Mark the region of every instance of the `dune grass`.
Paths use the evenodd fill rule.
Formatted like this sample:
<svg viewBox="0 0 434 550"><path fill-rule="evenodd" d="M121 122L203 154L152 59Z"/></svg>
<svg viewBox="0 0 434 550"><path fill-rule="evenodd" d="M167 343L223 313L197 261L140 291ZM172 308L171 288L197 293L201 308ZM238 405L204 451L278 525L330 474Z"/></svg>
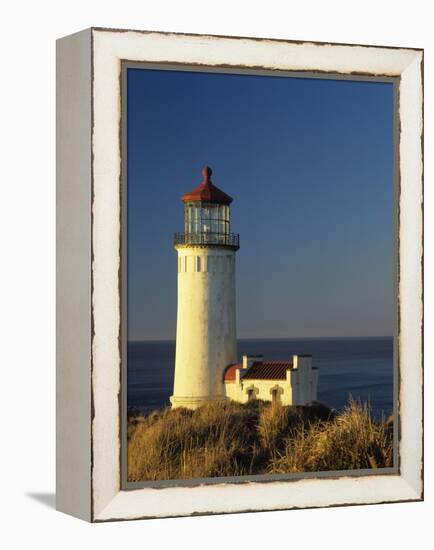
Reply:
<svg viewBox="0 0 434 550"><path fill-rule="evenodd" d="M237 476L270 473L284 473L388 467L392 465L392 423L383 421L374 422L368 406L352 401L342 413L337 414L320 404L304 407L285 407L258 401L244 405L232 402L207 404L194 411L168 408L145 415L130 414L128 424L128 481L183 479L228 476Z"/></svg>
<svg viewBox="0 0 434 550"><path fill-rule="evenodd" d="M391 423L383 421L374 422L367 405L351 401L342 414L338 415L330 422L319 421L312 423L306 428L297 430L294 437L286 438L284 448L271 458L267 466L267 473L312 472L332 470L367 469L389 467L393 466L393 428Z"/></svg>

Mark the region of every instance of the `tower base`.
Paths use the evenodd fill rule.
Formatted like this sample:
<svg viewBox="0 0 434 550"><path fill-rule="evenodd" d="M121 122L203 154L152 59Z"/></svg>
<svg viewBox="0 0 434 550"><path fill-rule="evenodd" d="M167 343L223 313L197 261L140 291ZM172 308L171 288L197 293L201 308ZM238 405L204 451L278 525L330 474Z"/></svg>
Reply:
<svg viewBox="0 0 434 550"><path fill-rule="evenodd" d="M185 408L189 409L194 410L206 404L211 403L223 403L227 401L227 396L214 396L192 397L187 397L171 396L170 401L173 408Z"/></svg>

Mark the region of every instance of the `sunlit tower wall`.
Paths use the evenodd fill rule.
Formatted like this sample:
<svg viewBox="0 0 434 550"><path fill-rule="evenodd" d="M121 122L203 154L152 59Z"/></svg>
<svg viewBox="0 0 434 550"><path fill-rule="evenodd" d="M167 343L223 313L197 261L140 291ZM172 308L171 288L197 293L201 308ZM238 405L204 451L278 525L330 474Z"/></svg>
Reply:
<svg viewBox="0 0 434 550"><path fill-rule="evenodd" d="M176 233L174 242L178 257L178 293L175 374L173 394L170 399L173 407L183 407L194 409L207 402L215 400L226 400L223 380L225 368L236 361L237 354L236 343L235 255L239 247L239 235L230 232L230 205L232 198L211 183L211 168L205 167L202 172L203 180L199 186L182 197L184 205L184 233Z"/></svg>

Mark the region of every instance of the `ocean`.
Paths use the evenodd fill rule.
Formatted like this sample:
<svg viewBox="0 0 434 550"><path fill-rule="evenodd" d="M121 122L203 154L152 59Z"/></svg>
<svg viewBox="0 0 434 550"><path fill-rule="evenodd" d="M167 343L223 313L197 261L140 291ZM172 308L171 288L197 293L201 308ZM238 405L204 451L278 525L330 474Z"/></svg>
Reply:
<svg viewBox="0 0 434 550"><path fill-rule="evenodd" d="M319 368L318 400L330 407L339 410L347 404L350 395L355 399L370 403L371 409L375 417L389 416L393 409L393 340L390 336L382 338L326 338L304 339L242 339L238 341L238 359L244 354L262 354L266 360L291 358L293 354L311 354L313 358L313 365ZM127 392L127 406L147 411L169 405L169 398L172 393L175 361L175 341L132 341L128 343Z"/></svg>

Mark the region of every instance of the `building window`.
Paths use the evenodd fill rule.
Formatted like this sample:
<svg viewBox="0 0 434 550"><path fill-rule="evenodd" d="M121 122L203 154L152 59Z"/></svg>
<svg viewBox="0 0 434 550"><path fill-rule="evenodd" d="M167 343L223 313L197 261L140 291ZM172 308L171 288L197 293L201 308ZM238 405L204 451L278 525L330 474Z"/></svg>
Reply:
<svg viewBox="0 0 434 550"><path fill-rule="evenodd" d="M220 273L224 273L225 269L224 261L224 257L220 256L219 258L218 256L218 272Z"/></svg>
<svg viewBox="0 0 434 550"><path fill-rule="evenodd" d="M255 390L253 389L249 389L247 390L248 402L251 402L255 400L256 398Z"/></svg>
<svg viewBox="0 0 434 550"><path fill-rule="evenodd" d="M227 272L230 273L232 272L232 256L226 256L226 258Z"/></svg>
<svg viewBox="0 0 434 550"><path fill-rule="evenodd" d="M199 255L196 259L196 270L197 272L201 272L201 258Z"/></svg>

